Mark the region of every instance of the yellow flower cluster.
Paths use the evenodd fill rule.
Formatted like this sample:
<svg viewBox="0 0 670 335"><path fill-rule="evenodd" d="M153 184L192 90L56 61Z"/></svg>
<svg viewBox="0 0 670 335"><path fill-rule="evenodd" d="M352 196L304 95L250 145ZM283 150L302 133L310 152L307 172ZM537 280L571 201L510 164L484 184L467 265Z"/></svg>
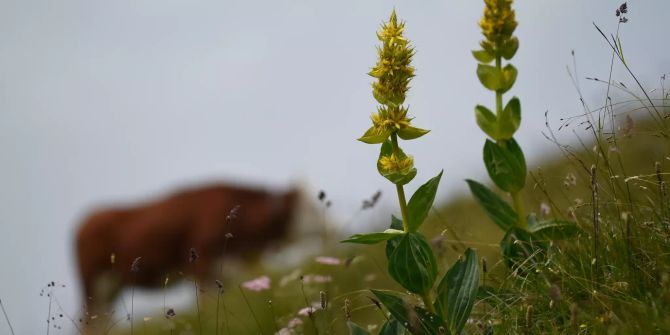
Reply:
<svg viewBox="0 0 670 335"><path fill-rule="evenodd" d="M405 154L398 145L398 138L405 140L411 140L422 136L430 131L411 126L412 118L408 117L408 108L403 105L410 82L414 75L415 70L411 65L414 49L410 46L410 42L403 36L405 24L399 21L394 10L388 22L383 23L377 34L378 39L383 43L377 48L378 58L377 62L368 74L376 79L372 84L374 98L380 103L376 112L371 115L372 126L358 140L370 144L382 144L377 165L380 174L396 185L404 185L413 179L416 175L416 169L413 164L413 158Z"/></svg>
<svg viewBox="0 0 670 335"><path fill-rule="evenodd" d="M382 29L377 33L378 39L382 42L382 46L378 48L378 53L379 57L376 65L368 74L378 79L372 84L373 88L373 95L378 102L385 105L399 105L404 102L409 83L414 74L414 68L410 65L414 52L413 48L409 46L409 41L403 37L403 33L405 25L403 22L398 23L397 17L394 10L388 22L382 25Z"/></svg>
<svg viewBox="0 0 670 335"><path fill-rule="evenodd" d="M426 134L428 130L412 127L407 108L402 106L409 88L409 83L414 76L415 69L410 65L414 52L408 41L403 35L405 24L398 21L395 11L393 11L388 22L382 24L381 30L376 33L378 38L383 44L377 48L378 59L376 64L368 74L377 79L372 84L374 97L381 105L371 117L373 124L359 140L371 144L377 144L385 142L389 137L396 134L404 140L411 140Z"/></svg>
<svg viewBox="0 0 670 335"><path fill-rule="evenodd" d="M407 108L400 106L392 106L390 107L382 106L378 108L378 112L370 116L373 123L374 134L382 134L406 128L410 126L410 120L407 116Z"/></svg>
<svg viewBox="0 0 670 335"><path fill-rule="evenodd" d="M383 156L379 159L379 163L382 170L386 173L394 173L402 175L406 175L410 173L414 166L413 163L413 156L407 156L401 157L395 154L392 154L388 156Z"/></svg>
<svg viewBox="0 0 670 335"><path fill-rule="evenodd" d="M500 54L500 49L504 48L506 44L509 44L513 38L512 35L517 26L514 9L513 11L511 7L513 0L484 0L485 6L484 15L480 21L479 24L486 39L481 42L482 48L491 54Z"/></svg>

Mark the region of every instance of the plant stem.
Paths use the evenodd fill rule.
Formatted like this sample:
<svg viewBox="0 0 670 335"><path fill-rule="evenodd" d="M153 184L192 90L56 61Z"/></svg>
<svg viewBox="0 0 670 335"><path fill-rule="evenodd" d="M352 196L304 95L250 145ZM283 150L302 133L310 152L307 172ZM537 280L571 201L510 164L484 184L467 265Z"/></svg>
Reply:
<svg viewBox="0 0 670 335"><path fill-rule="evenodd" d="M510 192L511 198L512 196L514 210L516 211L518 216L517 223L517 227L521 228L528 231L528 225L527 220L525 216L525 211L523 201L520 196L520 192Z"/></svg>
<svg viewBox="0 0 670 335"><path fill-rule="evenodd" d="M496 91L496 116L498 117L502 114L503 108L503 98L502 100L503 93L500 91ZM496 67L502 74L501 58L502 57L498 56L496 58Z"/></svg>
<svg viewBox="0 0 670 335"><path fill-rule="evenodd" d="M600 275L599 254L599 233L600 231L599 226L598 191L597 174L597 169L595 165L591 165L591 180L592 202L592 213L593 235L593 262L592 266L593 272L593 279L596 284L599 284Z"/></svg>
<svg viewBox="0 0 670 335"><path fill-rule="evenodd" d="M402 218L403 228L404 232L409 232L409 225L408 227L409 219L407 205L404 189L403 185L396 184L396 188L398 196L399 202ZM397 156L399 152L398 142L396 133L392 133L391 137L392 141L392 145L393 153Z"/></svg>
<svg viewBox="0 0 670 335"><path fill-rule="evenodd" d="M524 207L522 199L520 197L519 192L510 192L513 201L513 205L516 212L518 216L517 223L517 227L528 230L528 226ZM503 93L500 91L496 91L496 116L498 117L502 114L503 110ZM502 65L501 56L496 56L496 67L502 74Z"/></svg>
<svg viewBox="0 0 670 335"><path fill-rule="evenodd" d="M238 286L238 287L247 306L251 312L252 315L254 320L255 321L261 335L263 335L264 334L262 328L262 327L255 313L248 300L246 295L245 295L242 287L240 286Z"/></svg>
<svg viewBox="0 0 670 335"><path fill-rule="evenodd" d="M9 327L12 334L13 335L15 335L15 333L13 329L9 318L0 298L0 308L1 308L7 322Z"/></svg>
<svg viewBox="0 0 670 335"><path fill-rule="evenodd" d="M436 312L434 306L432 302L432 298L430 292L427 293L422 295L421 296L421 297L427 310L432 313L435 314L436 314Z"/></svg>
<svg viewBox="0 0 670 335"><path fill-rule="evenodd" d="M198 320L199 334L202 334L202 328L201 315L199 305L199 299L198 288L197 279L198 278L194 279L194 283L196 302L196 307L198 316Z"/></svg>

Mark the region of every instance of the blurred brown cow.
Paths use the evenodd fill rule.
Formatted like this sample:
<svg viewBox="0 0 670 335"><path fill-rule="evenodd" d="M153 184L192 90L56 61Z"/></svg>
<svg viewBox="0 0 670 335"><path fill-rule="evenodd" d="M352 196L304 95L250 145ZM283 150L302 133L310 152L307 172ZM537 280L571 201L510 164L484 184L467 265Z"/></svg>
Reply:
<svg viewBox="0 0 670 335"><path fill-rule="evenodd" d="M295 189L282 193L234 186L216 185L179 192L159 201L135 207L103 209L93 213L85 219L78 232L76 244L83 293L90 315L107 312L124 286L153 287L163 287L167 275L173 278L194 277L200 281L211 275L217 260L224 254L245 257L261 252L265 247L284 238L288 234L290 222L296 211L299 191ZM131 263L141 256L135 269L131 272ZM197 260L192 259L192 247L197 253Z"/></svg>

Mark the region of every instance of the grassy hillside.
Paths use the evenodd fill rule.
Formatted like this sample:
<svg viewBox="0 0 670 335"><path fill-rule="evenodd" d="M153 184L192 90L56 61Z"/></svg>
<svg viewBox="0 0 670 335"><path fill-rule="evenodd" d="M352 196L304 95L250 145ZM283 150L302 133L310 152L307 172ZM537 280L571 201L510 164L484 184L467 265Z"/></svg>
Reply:
<svg viewBox="0 0 670 335"><path fill-rule="evenodd" d="M616 139L603 135L599 141L585 141L582 148L554 147L557 155L532 167L525 196L526 207L540 217L554 217L576 222L583 231L566 241L552 241L545 255L530 255L520 267L510 270L501 259L499 243L503 233L469 196L457 199L435 209L423 232L429 236L443 272L467 246L476 248L487 268L481 279L479 298L466 330L472 334L541 334L665 334L670 332L670 253L667 196L658 178L666 178L670 167L670 141L663 130L669 124L665 118L660 124L648 120L631 127L631 123L618 131ZM163 306L157 306L155 314L144 320L138 314L134 332L144 334L216 334L228 334L271 334L281 330L285 333L326 334L348 333L346 322L348 318L375 331L385 319L385 315L370 297L369 288L403 290L388 277L383 243L372 248L334 244L321 254L336 258L340 264L324 264L311 257L297 267L271 270L259 265L227 279L221 296L214 284L208 285L199 294L199 310L176 310L174 318L163 317ZM601 270L594 269L593 194L590 169L597 159L597 208L599 226L597 260ZM262 275L271 277L271 288L257 292L239 286L241 282ZM110 333L128 333L127 320L112 327ZM608 146L607 157L595 157L594 145ZM298 312L313 303L313 313ZM325 310L321 306L321 297L326 296ZM633 120L645 118L632 115Z"/></svg>

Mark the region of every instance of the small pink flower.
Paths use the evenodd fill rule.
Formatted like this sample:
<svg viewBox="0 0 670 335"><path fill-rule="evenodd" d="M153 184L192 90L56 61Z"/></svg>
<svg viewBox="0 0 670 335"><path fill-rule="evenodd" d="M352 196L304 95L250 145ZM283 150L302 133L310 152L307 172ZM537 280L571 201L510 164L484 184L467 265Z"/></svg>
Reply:
<svg viewBox="0 0 670 335"><path fill-rule="evenodd" d="M325 256L319 256L315 258L316 263L317 262L326 265L339 265L341 264L341 260L337 258L333 257Z"/></svg>
<svg viewBox="0 0 670 335"><path fill-rule="evenodd" d="M306 316L307 316L314 313L320 305L320 302L314 302L311 306L305 307L299 310L297 314L299 315Z"/></svg>
<svg viewBox="0 0 670 335"><path fill-rule="evenodd" d="M242 286L247 289L252 291L256 291L257 292L265 290L270 289L270 285L271 281L269 277L264 275L264 276L259 277L242 283Z"/></svg>
<svg viewBox="0 0 670 335"><path fill-rule="evenodd" d="M295 328L300 325L304 323L303 322L299 317L298 319L297 317L290 320L287 325L288 328Z"/></svg>
<svg viewBox="0 0 670 335"><path fill-rule="evenodd" d="M543 216L546 216L550 214L551 209L549 205L544 202L543 201L540 205L540 211Z"/></svg>

